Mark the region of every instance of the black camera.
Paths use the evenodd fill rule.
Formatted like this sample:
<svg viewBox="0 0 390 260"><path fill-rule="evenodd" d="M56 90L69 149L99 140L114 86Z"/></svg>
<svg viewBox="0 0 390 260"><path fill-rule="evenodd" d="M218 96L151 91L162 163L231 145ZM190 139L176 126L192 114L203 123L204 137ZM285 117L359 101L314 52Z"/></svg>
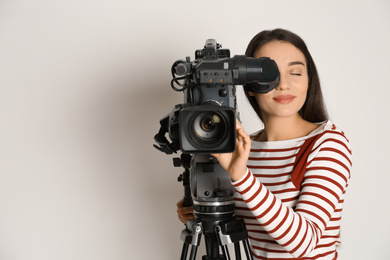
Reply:
<svg viewBox="0 0 390 260"><path fill-rule="evenodd" d="M244 85L247 90L259 93L265 93L270 91L279 83L279 72L276 63L268 58L253 58L238 54L230 59L230 50L222 48L214 39L208 39L203 49L195 51L195 60L191 61L189 57L184 60L178 60L171 66L172 76L171 86L174 90L184 92L184 102L175 106L169 114L160 120L160 129L154 138L157 144L153 146L168 155L182 150L181 158L173 158L174 167L182 167L186 170L177 179L183 183L184 189L183 206L188 207L193 205L196 219L188 221L180 236L183 243L181 259L187 259L188 247L192 246L190 256L191 260L195 259L202 232L205 237L207 257L203 255L202 259L230 259L226 244L235 243L236 259L241 259L239 241L243 242L247 259L252 259L245 222L234 217L234 188L231 183L230 176L214 157L209 154L216 153L225 153L234 151L236 143L236 85ZM219 254L221 248L223 255ZM169 139L165 136L169 133Z"/></svg>
<svg viewBox="0 0 390 260"><path fill-rule="evenodd" d="M214 39L209 39L202 50L195 50L195 60L191 61L189 56L184 60L178 60L171 67L172 77L171 86L176 91L184 92L184 103L175 106L174 110L160 121L161 127L159 133L155 136L156 148L168 154L175 152L180 149L184 153L198 154L203 153L225 153L234 151L235 147L236 133L236 85L246 85L250 91L258 93L266 93L273 89L279 82L279 72L276 63L268 57L257 58L247 57L243 55L236 55L230 59L230 50L222 48ZM168 131L171 142L164 136Z"/></svg>

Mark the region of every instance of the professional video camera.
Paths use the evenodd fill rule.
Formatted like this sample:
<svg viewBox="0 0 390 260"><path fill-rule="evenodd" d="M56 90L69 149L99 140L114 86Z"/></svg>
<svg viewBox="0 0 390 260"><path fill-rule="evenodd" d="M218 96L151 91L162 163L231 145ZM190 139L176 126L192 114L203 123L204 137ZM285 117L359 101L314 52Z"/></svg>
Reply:
<svg viewBox="0 0 390 260"><path fill-rule="evenodd" d="M184 191L184 199L183 206L194 206L195 219L188 221L181 235L183 246L181 260L186 260L189 245L192 245L190 259L195 260L202 232L205 236L207 256L203 256L202 260L230 260L227 244L234 243L236 259L241 260L239 241L243 243L247 259L252 259L249 247L248 236L244 221L234 217L234 189L228 174L211 154L233 152L236 144L236 85L245 85L251 91L258 93L266 93L272 90L279 82L279 72L276 63L267 57L253 58L238 54L230 59L230 50L222 48L214 39L208 39L205 44L204 49L195 51L195 60L191 61L189 57L184 60L178 60L172 66L172 76L171 87L176 91L182 91L184 95L184 103L176 105L174 109L165 117L160 120L160 129L153 139L158 143L154 147L167 154L177 153L178 149L182 151L181 158L174 158L174 166L186 169L179 177L179 181L183 181ZM165 137L167 132L171 141ZM219 251L221 247L223 256Z"/></svg>
<svg viewBox="0 0 390 260"><path fill-rule="evenodd" d="M189 57L184 60L178 60L173 64L171 85L174 91L184 91L184 103L177 105L169 115L160 121L162 128L154 140L160 145L154 147L168 154L175 152L180 149L184 153L222 153L231 152L235 150L236 94L235 85L247 85L251 91L258 93L265 93L273 89L279 83L279 72L276 63L268 58L255 58L237 55L230 59L230 50L222 48L213 38L206 41L204 49L195 51L195 61L191 62ZM171 143L164 137L167 131L172 142Z"/></svg>

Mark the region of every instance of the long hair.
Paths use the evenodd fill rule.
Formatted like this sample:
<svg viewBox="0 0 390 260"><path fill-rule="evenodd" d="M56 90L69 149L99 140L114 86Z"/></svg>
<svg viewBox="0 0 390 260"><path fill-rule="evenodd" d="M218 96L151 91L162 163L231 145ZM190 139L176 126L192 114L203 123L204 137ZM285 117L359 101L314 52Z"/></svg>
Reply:
<svg viewBox="0 0 390 260"><path fill-rule="evenodd" d="M306 59L308 78L309 78L307 96L304 104L298 113L304 120L315 123L324 121L328 119L328 115L321 90L320 81L314 61L304 41L297 35L288 30L280 29L276 29L272 30L266 30L257 34L250 42L245 53L247 57L252 57L257 50L267 43L274 41L281 41L290 43L300 50L304 55ZM259 106L255 97L249 95L249 91L245 85L244 86L245 94L253 108L263 122L263 118Z"/></svg>

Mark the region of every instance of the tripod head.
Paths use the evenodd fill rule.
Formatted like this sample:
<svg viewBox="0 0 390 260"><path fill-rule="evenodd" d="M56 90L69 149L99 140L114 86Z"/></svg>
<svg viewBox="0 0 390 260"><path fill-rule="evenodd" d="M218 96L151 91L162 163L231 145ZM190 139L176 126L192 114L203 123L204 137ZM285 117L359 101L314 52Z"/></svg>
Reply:
<svg viewBox="0 0 390 260"><path fill-rule="evenodd" d="M218 214L226 214L234 211L234 195L235 191L232 185L228 174L222 167L214 157L208 154L200 154L192 155L183 153L180 158L174 158L173 161L175 167L182 167L186 170L179 176L178 180L183 182L185 190L184 202L183 206L189 206L194 205L194 213L200 217L203 215Z"/></svg>
<svg viewBox="0 0 390 260"><path fill-rule="evenodd" d="M179 176L179 181L183 181L184 191L184 201L183 206L189 206L193 205L195 215L195 219L187 222L186 227L181 234L181 238L184 243L181 258L181 260L186 260L189 245L192 245L190 260L195 260L197 249L200 243L202 234L204 233L207 255L203 256L202 260L230 260L227 244L235 243L235 252L237 260L241 259L239 242L242 240L244 247L247 259L252 259L248 240L248 236L244 221L236 219L234 215L234 207L235 209L234 196L235 190L231 183L230 176L222 167L214 157L208 154L182 154L180 158L174 158L174 166L178 167L182 166L185 170L183 174ZM220 254L219 248L221 248L223 255Z"/></svg>

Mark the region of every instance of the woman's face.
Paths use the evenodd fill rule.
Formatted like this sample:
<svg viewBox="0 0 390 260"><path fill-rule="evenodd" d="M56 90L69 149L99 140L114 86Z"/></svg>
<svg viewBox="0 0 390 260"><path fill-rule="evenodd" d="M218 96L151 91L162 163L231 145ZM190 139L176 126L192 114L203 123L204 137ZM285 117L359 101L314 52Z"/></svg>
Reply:
<svg viewBox="0 0 390 260"><path fill-rule="evenodd" d="M279 41L273 41L264 45L254 53L254 58L265 57L269 57L277 62L280 74L280 81L277 87L273 90L265 94L250 93L250 95L255 96L264 119L267 119L273 117L287 117L296 116L305 102L308 88L308 79L306 59L303 53L293 45L287 42Z"/></svg>

